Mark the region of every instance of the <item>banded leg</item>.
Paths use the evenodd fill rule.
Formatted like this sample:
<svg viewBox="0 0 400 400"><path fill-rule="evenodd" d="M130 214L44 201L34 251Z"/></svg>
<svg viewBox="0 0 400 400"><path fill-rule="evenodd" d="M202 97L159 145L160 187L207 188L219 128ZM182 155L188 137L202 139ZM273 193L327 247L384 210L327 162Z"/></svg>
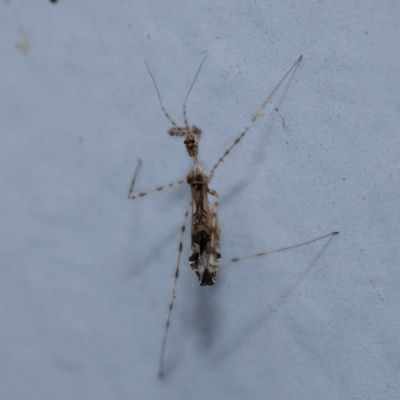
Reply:
<svg viewBox="0 0 400 400"><path fill-rule="evenodd" d="M210 182L212 178L216 169L224 159L230 152L239 142L247 133L251 127L258 117L262 115L262 111L272 97L284 81L291 72L298 64L302 58L302 54L299 58L286 73L267 98L264 102L260 108L255 114L250 122L245 129L237 138L234 142L225 152L220 158L214 166L211 171L209 177Z"/></svg>
<svg viewBox="0 0 400 400"><path fill-rule="evenodd" d="M185 179L163 186L161 186L149 191L140 193L135 195L136 194L132 194L135 182L139 171L142 164L142 161L139 157L138 162L138 164L135 171L134 176L132 180L131 186L128 194L128 198L131 199L135 199L139 197L142 197L146 195L154 192L163 190L163 189L171 187L180 184L184 183L187 181Z"/></svg>
<svg viewBox="0 0 400 400"><path fill-rule="evenodd" d="M185 233L187 220L192 203L191 201L185 213L183 224L181 230L181 236L180 240L178 257L174 281L173 290L166 323L165 328L161 349L159 364L159 377L162 377L164 372L164 358L167 339L168 332L170 324L170 320L176 291L179 274L180 262L182 253L184 233Z"/></svg>
<svg viewBox="0 0 400 400"><path fill-rule="evenodd" d="M267 255L292 249L300 247L320 240L334 235L339 234L338 230L330 233L316 238L302 243L273 250L259 253L253 255L237 258L233 258L229 260L223 260L217 263L214 264L218 265L225 264L236 262L248 259Z"/></svg>

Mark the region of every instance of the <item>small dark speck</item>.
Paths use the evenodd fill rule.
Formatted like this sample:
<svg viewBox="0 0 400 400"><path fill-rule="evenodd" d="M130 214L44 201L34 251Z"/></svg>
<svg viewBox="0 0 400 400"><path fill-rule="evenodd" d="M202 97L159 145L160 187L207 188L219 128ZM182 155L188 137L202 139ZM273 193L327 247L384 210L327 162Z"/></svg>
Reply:
<svg viewBox="0 0 400 400"><path fill-rule="evenodd" d="M147 34L147 39L150 39L151 38L150 34Z"/></svg>
<svg viewBox="0 0 400 400"><path fill-rule="evenodd" d="M345 181L345 178L343 178L343 181Z"/></svg>
<svg viewBox="0 0 400 400"><path fill-rule="evenodd" d="M279 111L277 107L275 107L275 111L278 112Z"/></svg>
<svg viewBox="0 0 400 400"><path fill-rule="evenodd" d="M56 2L57 4L57 0L50 0L50 2L55 4Z"/></svg>
<svg viewBox="0 0 400 400"><path fill-rule="evenodd" d="M289 142L285 142L288 144L289 144Z"/></svg>

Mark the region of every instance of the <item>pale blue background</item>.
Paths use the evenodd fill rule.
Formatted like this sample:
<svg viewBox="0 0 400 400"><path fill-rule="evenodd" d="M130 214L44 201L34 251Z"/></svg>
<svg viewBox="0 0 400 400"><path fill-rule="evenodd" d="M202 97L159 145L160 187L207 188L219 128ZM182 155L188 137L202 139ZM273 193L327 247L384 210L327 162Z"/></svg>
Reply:
<svg viewBox="0 0 400 400"><path fill-rule="evenodd" d="M59 1L5 0L0 3L0 399L18 399L400 399L400 326L399 217L400 3L396 1L171 1ZM210 53L188 103L189 120L204 129L199 158L207 171L237 136L277 82L301 53L304 58L290 81L286 82L249 134L218 169L211 186L221 194L222 256L229 258L289 245L340 229L340 236L296 250L220 268L216 286L201 289L187 262L189 241L186 237L180 279L166 357L166 379L156 377L159 352L171 290L184 211L190 200L188 187L183 186L134 201L126 200L129 184L139 155L144 161L137 188L141 191L185 177L191 164L180 138L167 137L168 126L143 60L147 60L157 80L166 108L176 120L182 122L181 105L198 66L206 52Z"/></svg>

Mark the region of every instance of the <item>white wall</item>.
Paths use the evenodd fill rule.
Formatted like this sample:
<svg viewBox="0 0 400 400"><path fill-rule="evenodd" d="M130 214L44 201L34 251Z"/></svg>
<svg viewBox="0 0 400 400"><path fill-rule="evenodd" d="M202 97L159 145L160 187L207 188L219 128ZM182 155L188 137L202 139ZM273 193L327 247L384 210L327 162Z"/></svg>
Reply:
<svg viewBox="0 0 400 400"><path fill-rule="evenodd" d="M400 5L398 1L209 1L60 1L3 0L0 4L0 222L0 399L396 399L400 397L399 311L399 213ZM138 156L144 161L136 189L142 191L185 177L191 164L180 139L168 137L169 122L162 113L144 59L150 64L170 115L182 123L182 103L194 74L206 52L210 53L188 102L188 118L203 129L200 159L207 171L241 131L271 90L301 53L304 58L290 80L286 81L248 135L219 168L210 186L221 194L222 256L229 258L298 243L338 229L341 235L299 249L220 268L215 287L201 288L188 265L189 237L185 239L183 261L167 350L165 379L157 379L158 357L171 290L184 211L191 198L186 185L131 202L126 196Z"/></svg>

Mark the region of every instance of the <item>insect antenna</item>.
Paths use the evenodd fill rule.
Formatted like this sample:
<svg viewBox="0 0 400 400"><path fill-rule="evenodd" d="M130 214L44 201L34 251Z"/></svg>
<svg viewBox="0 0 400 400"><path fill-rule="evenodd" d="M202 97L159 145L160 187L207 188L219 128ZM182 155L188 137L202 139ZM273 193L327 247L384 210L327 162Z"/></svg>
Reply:
<svg viewBox="0 0 400 400"><path fill-rule="evenodd" d="M286 73L273 90L264 102L260 108L255 114L250 122L241 134L237 138L231 146L227 149L223 155L217 162L212 169L209 176L210 180L211 180L213 176L216 169L219 165L230 152L239 142L246 134L249 130L258 117L262 115L262 109L264 108L280 86L291 72L298 64L302 58L302 54L299 58Z"/></svg>
<svg viewBox="0 0 400 400"><path fill-rule="evenodd" d="M182 253L183 245L183 240L186 227L186 223L192 203L191 201L185 213L184 220L181 230L181 236L180 240L178 258L177 263L171 300L169 307L168 314L163 337L160 356L159 363L159 370L158 375L161 379L164 374L164 358L167 340L168 332L170 324L171 315L176 291L179 274L180 262Z"/></svg>
<svg viewBox="0 0 400 400"><path fill-rule="evenodd" d="M163 105L159 91L154 77L152 73L151 72L146 60L145 59L146 66L150 75L152 79L157 92L161 108L165 115L170 121L174 127L177 127L176 123L174 122L170 116L166 111Z"/></svg>
<svg viewBox="0 0 400 400"><path fill-rule="evenodd" d="M259 253L243 257L237 258L233 258L229 260L221 260L220 262L214 263L218 265L231 263L240 261L252 258L263 256L288 250L300 247L331 236L339 234L338 230L330 233L311 240L298 244L281 248L269 251Z"/></svg>
<svg viewBox="0 0 400 400"><path fill-rule="evenodd" d="M200 65L194 78L192 82L187 95L184 101L183 106L183 113L185 125L187 130L189 130L186 113L186 101L187 101L193 87L203 65L207 58L209 54L207 53Z"/></svg>

